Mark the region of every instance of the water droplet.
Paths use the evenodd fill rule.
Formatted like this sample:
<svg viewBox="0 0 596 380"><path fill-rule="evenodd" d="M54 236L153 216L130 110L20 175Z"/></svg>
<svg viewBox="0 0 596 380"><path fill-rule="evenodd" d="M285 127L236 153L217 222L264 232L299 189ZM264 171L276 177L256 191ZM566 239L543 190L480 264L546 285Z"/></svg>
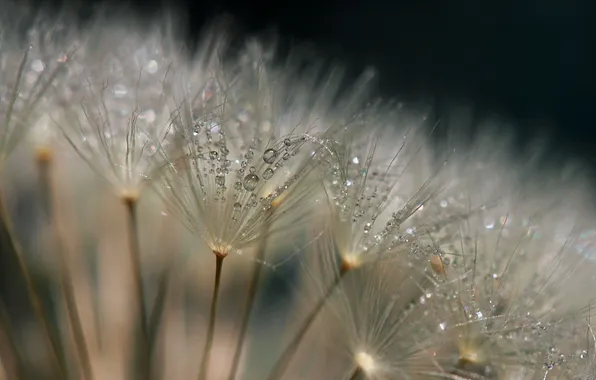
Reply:
<svg viewBox="0 0 596 380"><path fill-rule="evenodd" d="M254 152L251 150L250 150L245 154L245 158L248 160L252 159L254 155Z"/></svg>
<svg viewBox="0 0 596 380"><path fill-rule="evenodd" d="M149 74L154 74L156 73L158 69L158 65L156 61L154 60L150 60L147 64L146 66L147 72L151 73Z"/></svg>
<svg viewBox="0 0 596 380"><path fill-rule="evenodd" d="M44 65L42 61L38 59L37 59L32 62L31 67L34 71L38 72L38 73L43 71L44 69Z"/></svg>
<svg viewBox="0 0 596 380"><path fill-rule="evenodd" d="M254 174L256 172L256 168L253 166L252 165L249 169L249 172Z"/></svg>
<svg viewBox="0 0 596 380"><path fill-rule="evenodd" d="M250 191L254 190L256 188L259 181L259 177L255 174L250 174L246 175L243 180L243 185L245 190Z"/></svg>
<svg viewBox="0 0 596 380"><path fill-rule="evenodd" d="M226 185L225 184L225 176L223 175L219 175L215 177L215 181L217 185L222 186Z"/></svg>
<svg viewBox="0 0 596 380"><path fill-rule="evenodd" d="M293 144L292 143L290 139L289 138L285 138L287 139L284 139L284 144L285 146L289 146Z"/></svg>
<svg viewBox="0 0 596 380"><path fill-rule="evenodd" d="M113 91L115 96L118 97L122 97L126 95L127 93L127 89L124 85L118 84L114 86Z"/></svg>
<svg viewBox="0 0 596 380"><path fill-rule="evenodd" d="M278 152L274 149L267 149L264 153L262 157L264 162L268 164L273 164L278 155Z"/></svg>
<svg viewBox="0 0 596 380"><path fill-rule="evenodd" d="M263 173L263 178L266 180L270 179L273 176L274 172L271 168L267 168Z"/></svg>
<svg viewBox="0 0 596 380"><path fill-rule="evenodd" d="M237 211L241 209L242 205L240 203L236 202L233 206L236 211L237 209Z"/></svg>
<svg viewBox="0 0 596 380"><path fill-rule="evenodd" d="M210 151L209 156L211 160L213 160L217 159L218 155L218 152L216 151Z"/></svg>

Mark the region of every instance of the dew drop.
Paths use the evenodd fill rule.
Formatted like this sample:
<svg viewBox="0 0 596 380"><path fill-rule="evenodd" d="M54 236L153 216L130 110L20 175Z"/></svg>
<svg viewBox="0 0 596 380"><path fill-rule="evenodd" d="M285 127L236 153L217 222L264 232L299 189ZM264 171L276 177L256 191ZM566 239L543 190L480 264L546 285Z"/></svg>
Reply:
<svg viewBox="0 0 596 380"><path fill-rule="evenodd" d="M210 151L209 156L211 160L213 160L217 159L218 155L218 152L216 151Z"/></svg>
<svg viewBox="0 0 596 380"><path fill-rule="evenodd" d="M236 202L233 206L236 211L237 209L237 211L241 209L242 205L240 203Z"/></svg>
<svg viewBox="0 0 596 380"><path fill-rule="evenodd" d="M253 174L256 172L256 168L253 166L252 165L249 169L249 172Z"/></svg>
<svg viewBox="0 0 596 380"><path fill-rule="evenodd" d="M124 85L118 84L114 86L113 91L114 95L119 98L122 97L124 97L127 93L127 89Z"/></svg>
<svg viewBox="0 0 596 380"><path fill-rule="evenodd" d="M147 63L146 67L147 71L151 74L155 74L158 70L158 64L155 60L151 60Z"/></svg>
<svg viewBox="0 0 596 380"><path fill-rule="evenodd" d="M225 184L225 176L223 175L219 175L215 177L215 181L217 185L222 186L226 185Z"/></svg>
<svg viewBox="0 0 596 380"><path fill-rule="evenodd" d="M38 59L37 59L32 62L31 67L34 71L38 72L38 73L43 71L44 69L44 65L42 61Z"/></svg>
<svg viewBox="0 0 596 380"><path fill-rule="evenodd" d="M263 173L263 177L266 181L267 180L273 177L274 172L271 168L267 168Z"/></svg>
<svg viewBox="0 0 596 380"><path fill-rule="evenodd" d="M243 186L245 190L250 191L254 190L256 188L259 181L259 177L255 174L251 173L251 174L246 175L243 180Z"/></svg>
<svg viewBox="0 0 596 380"><path fill-rule="evenodd" d="M290 139L289 138L285 138L287 139L284 139L284 144L285 146L289 146L293 144L292 143Z"/></svg>
<svg viewBox="0 0 596 380"><path fill-rule="evenodd" d="M262 157L264 162L268 164L273 164L278 155L278 152L274 149L267 149L264 153Z"/></svg>

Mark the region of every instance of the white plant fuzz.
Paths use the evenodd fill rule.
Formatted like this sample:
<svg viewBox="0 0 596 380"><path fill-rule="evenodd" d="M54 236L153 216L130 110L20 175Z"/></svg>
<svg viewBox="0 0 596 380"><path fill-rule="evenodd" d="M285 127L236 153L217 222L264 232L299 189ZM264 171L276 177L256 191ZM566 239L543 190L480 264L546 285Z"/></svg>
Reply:
<svg viewBox="0 0 596 380"><path fill-rule="evenodd" d="M212 78L199 77L192 81L192 73L184 77L185 83L174 124L178 135L180 148L170 153L168 166L162 171L163 185L158 185L158 190L169 205L178 214L190 230L201 236L212 250L224 256L231 252L242 254L243 249L257 244L264 237L275 240L279 232L289 237L291 228L300 226L301 222L297 216L309 210L307 204L315 196L317 185L313 183L313 159L326 150L327 139L349 128L350 114L340 115L345 122L339 125L337 111L304 109L300 100L319 95L318 87L294 88L286 73L272 72L272 79L268 75L268 65L261 55L256 55L251 44L250 54L241 56L241 71L233 67L229 72L223 68L212 73ZM325 94L332 99L336 94Z"/></svg>
<svg viewBox="0 0 596 380"><path fill-rule="evenodd" d="M352 139L347 135L333 144L325 175L325 183L329 201L332 233L342 261L341 267L345 270L354 269L368 261L374 261L395 254L409 245L408 238L399 238L394 234L411 215L420 209L437 190L438 172L432 165L426 141L420 139L421 127L426 119L421 115L414 117L404 112L373 108L361 115L357 127L379 129L379 134L366 134ZM396 123L403 123L404 128L395 134Z"/></svg>
<svg viewBox="0 0 596 380"><path fill-rule="evenodd" d="M158 36L140 36L136 30L118 27L108 29L98 28L82 38L80 47L69 57L68 80L62 93L63 108L53 118L77 153L100 175L108 181L117 192L124 194L138 193L158 165L162 150L168 148L171 119L174 110L168 106L173 77L180 64L181 56L166 53L170 41L164 41Z"/></svg>
<svg viewBox="0 0 596 380"><path fill-rule="evenodd" d="M64 76L65 52L45 48L45 33L32 30L25 34L18 28L18 20L4 20L7 16L3 14L0 26L0 94L1 98L0 107L0 163L3 163L35 124L45 117L45 112L52 109L55 100L53 93L57 85L57 81Z"/></svg>
<svg viewBox="0 0 596 380"><path fill-rule="evenodd" d="M194 56L185 51L163 23L128 24L100 17L82 27L41 17L22 34L17 7L0 5L16 17L0 20L0 143L1 205L0 308L0 379L99 380L220 380L424 380L591 380L596 372L596 339L591 327L596 285L596 218L590 200L591 189L569 171L540 171L530 159L516 162L507 158L507 141L486 133L466 147L456 130L446 148L435 143L429 114L404 105L374 100L368 96L371 71L345 89L338 69L329 70L295 51L281 64L274 44L254 38L235 51L224 28L205 33ZM20 259L38 285L28 292L21 290L25 271L13 269ZM41 312L47 306L41 322L30 319L25 292ZM130 263L122 258L127 250L134 254ZM30 138L9 157L28 132Z"/></svg>

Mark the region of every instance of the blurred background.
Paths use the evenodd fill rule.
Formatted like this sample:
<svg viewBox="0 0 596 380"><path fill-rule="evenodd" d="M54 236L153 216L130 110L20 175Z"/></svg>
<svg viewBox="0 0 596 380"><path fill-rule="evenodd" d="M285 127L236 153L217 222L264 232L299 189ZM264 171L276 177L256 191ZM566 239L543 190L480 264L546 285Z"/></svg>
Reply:
<svg viewBox="0 0 596 380"><path fill-rule="evenodd" d="M365 68L374 67L378 73L374 88L380 96L433 105L435 119L448 129L453 105L463 105L470 110L469 129L482 128L485 120L503 120L499 127L515 134L522 155L536 138L546 141L546 160L558 166L567 160L576 160L586 166L592 178L596 172L596 74L596 26L593 21L596 11L595 2L588 0L560 1L454 0L448 1L412 0L290 1L224 1L178 0L170 2L129 0L127 5L141 16L157 15L166 7L175 7L188 17L187 36L190 46L210 20L222 14L232 15L238 33L258 34L273 30L279 34L281 48L303 44L312 45L322 60L339 63L347 69L348 79L355 79ZM6 252L4 231L0 231L0 298L14 316L31 312L23 301L23 282L14 273L17 264ZM107 2L73 0L53 3L77 9L81 19L88 17L96 6ZM31 194L20 194L21 203L14 203L12 212L24 217L32 212ZM43 288L44 276L38 276L39 286ZM17 226L26 231L29 225ZM30 1L35 7L41 1ZM113 1L120 7L125 3Z"/></svg>
<svg viewBox="0 0 596 380"><path fill-rule="evenodd" d="M281 35L282 44L312 43L325 59L337 61L347 66L350 75L354 77L366 67L372 66L378 70L377 88L384 97L397 97L432 103L440 114L453 103L473 106L475 120L495 115L512 122L514 131L522 143L535 136L550 139L549 152L557 163L562 157L577 158L596 170L595 128L596 104L596 27L593 22L596 6L591 0L564 1L560 0L479 1L467 0L440 1L436 0L266 1L203 1L191 0L161 1L129 0L128 4L139 14L150 14L160 11L165 5L177 7L189 16L189 38L197 35L208 20L223 13L232 15L240 28L247 32L258 33L273 28ZM104 1L74 0L68 3L87 10Z"/></svg>

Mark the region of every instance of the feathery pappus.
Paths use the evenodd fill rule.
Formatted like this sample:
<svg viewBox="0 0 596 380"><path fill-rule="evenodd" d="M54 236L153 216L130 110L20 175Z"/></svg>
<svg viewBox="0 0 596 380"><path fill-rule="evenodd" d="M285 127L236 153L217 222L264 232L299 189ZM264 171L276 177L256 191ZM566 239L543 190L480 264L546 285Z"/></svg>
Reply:
<svg viewBox="0 0 596 380"><path fill-rule="evenodd" d="M437 141L434 131L442 126L427 108L375 98L370 70L349 85L339 70L297 51L280 57L273 42L251 36L239 47L229 41L237 37L220 23L205 31L194 53L184 46L171 21L139 20L129 15L108 19L109 12L83 24L70 23L67 16L25 18L26 8L6 2L10 17L0 19L0 239L0 379L100 380L133 379L261 380L322 379L327 380L451 379L455 380L592 379L596 360L591 318L596 286L596 222L588 185L578 176L507 158L509 146L488 133L465 146Z"/></svg>

